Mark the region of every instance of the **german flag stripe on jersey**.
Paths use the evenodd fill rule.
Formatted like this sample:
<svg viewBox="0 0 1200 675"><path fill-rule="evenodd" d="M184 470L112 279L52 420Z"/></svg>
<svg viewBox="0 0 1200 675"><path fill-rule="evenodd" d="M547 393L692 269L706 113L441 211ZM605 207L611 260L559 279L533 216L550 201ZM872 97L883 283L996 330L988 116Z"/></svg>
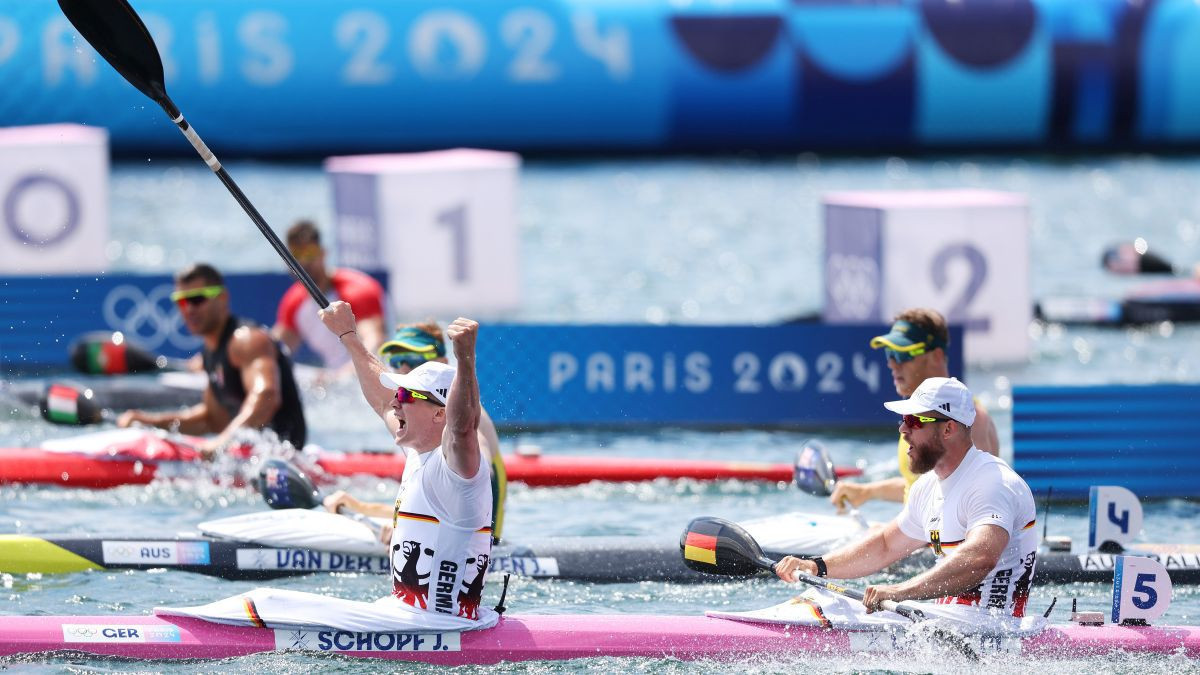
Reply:
<svg viewBox="0 0 1200 675"><path fill-rule="evenodd" d="M944 549L947 548L954 548L962 544L966 540L958 540L960 541L948 542L940 542L940 547ZM931 542L927 544L927 548L935 548L935 544Z"/></svg>
<svg viewBox="0 0 1200 675"><path fill-rule="evenodd" d="M266 624L261 618L258 613L255 605L252 599L247 596L243 597L245 611L249 619L256 627L265 628Z"/></svg>
<svg viewBox="0 0 1200 675"><path fill-rule="evenodd" d="M438 518L428 515L400 511L396 511L394 521L400 519L406 519L435 524L441 523ZM476 532L489 534L493 531L491 526L485 526L476 530Z"/></svg>
<svg viewBox="0 0 1200 675"><path fill-rule="evenodd" d="M410 512L396 511L396 519L405 519L426 522L433 524L437 524L441 521L435 517L428 515L413 513Z"/></svg>
<svg viewBox="0 0 1200 675"><path fill-rule="evenodd" d="M706 535L695 532L688 532L684 544L684 557L689 560L716 565L716 551L717 537L710 535Z"/></svg>
<svg viewBox="0 0 1200 675"><path fill-rule="evenodd" d="M1036 523L1036 519L1034 519L1021 528L1023 530L1027 530L1033 527Z"/></svg>

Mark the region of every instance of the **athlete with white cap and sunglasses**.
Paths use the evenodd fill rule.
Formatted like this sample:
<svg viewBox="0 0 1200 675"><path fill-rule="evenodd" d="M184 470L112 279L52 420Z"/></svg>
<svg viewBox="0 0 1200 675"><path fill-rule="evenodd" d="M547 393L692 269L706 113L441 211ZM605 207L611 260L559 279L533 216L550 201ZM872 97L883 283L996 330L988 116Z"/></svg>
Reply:
<svg viewBox="0 0 1200 675"><path fill-rule="evenodd" d="M326 508L348 505L369 516L391 516L393 529L390 539L393 589L391 594L414 611L448 614L476 621L488 614L479 605L492 544L492 491L490 461L480 441L481 404L475 366L478 322L461 317L447 326L446 335L454 350L457 366L431 360L405 373L391 373L368 349L356 333L354 315L349 305L340 301L319 312L320 318L349 351L365 397L380 413L402 451L406 452L405 468L394 506L359 502L341 493L332 497ZM380 410L380 391L386 392L387 412Z"/></svg>
<svg viewBox="0 0 1200 675"><path fill-rule="evenodd" d="M866 612L878 611L883 601L926 600L937 599L940 604L968 605L1017 617L1023 616L1033 578L1038 540L1035 524L1035 505L1029 486L1002 460L979 449L972 442L971 426L978 420L971 392L955 378L935 377L924 380L908 399L885 403L886 408L901 415L900 432L909 446L908 458L914 471L920 473L899 516L881 528L873 529L861 540L814 559L787 556L775 567L779 578L792 582L796 571L842 579L857 578L878 572L922 547L930 547L936 556L934 567L900 583L867 586L863 600Z"/></svg>
<svg viewBox="0 0 1200 675"><path fill-rule="evenodd" d="M899 313L888 333L874 338L870 342L871 348L883 350L897 394L907 397L928 377L949 377L946 349L949 345L949 332L944 317L934 310L926 308L912 308ZM920 473L910 468L907 453L907 444L902 435L898 443L899 476L863 483L839 481L829 499L840 510L848 506L856 508L869 500L904 502L908 491ZM983 405L974 401L976 420L971 429L971 437L976 447L995 455L999 454L999 441L995 425Z"/></svg>

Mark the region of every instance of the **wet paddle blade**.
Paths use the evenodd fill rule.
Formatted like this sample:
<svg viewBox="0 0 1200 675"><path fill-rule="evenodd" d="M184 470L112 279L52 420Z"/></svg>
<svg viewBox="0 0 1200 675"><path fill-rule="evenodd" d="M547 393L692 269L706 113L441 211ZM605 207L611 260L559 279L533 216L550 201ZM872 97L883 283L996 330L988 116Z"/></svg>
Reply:
<svg viewBox="0 0 1200 675"><path fill-rule="evenodd" d="M815 440L808 440L798 453L794 465L794 477L796 485L803 491L809 494L820 497L826 497L832 495L837 479L835 468L827 450L823 444Z"/></svg>
<svg viewBox="0 0 1200 675"><path fill-rule="evenodd" d="M311 481L301 470L282 459L274 458L264 462L255 481L255 485L268 505L274 509L288 509L293 508L308 509L321 504L320 494Z"/></svg>
<svg viewBox="0 0 1200 675"><path fill-rule="evenodd" d="M109 332L99 331L86 333L71 344L69 348L70 360L75 369L82 373L96 375L115 375L148 372L156 372L163 369L169 364L165 357L157 356L129 342L121 332Z"/></svg>
<svg viewBox="0 0 1200 675"><path fill-rule="evenodd" d="M103 412L93 401L93 392L89 389L77 387L63 383L53 383L47 386L39 403L41 415L48 422L65 425L85 425L98 423L103 420Z"/></svg>
<svg viewBox="0 0 1200 675"><path fill-rule="evenodd" d="M688 568L705 573L726 576L751 576L763 570L773 570L774 562L767 558L759 545L748 532L735 523L715 517L700 517L691 521L681 536L680 545L684 563Z"/></svg>
<svg viewBox="0 0 1200 675"><path fill-rule="evenodd" d="M126 0L59 0L60 9L76 29L99 54L132 85L145 95L166 108L169 104L164 83L164 73L161 58L153 39L142 21Z"/></svg>

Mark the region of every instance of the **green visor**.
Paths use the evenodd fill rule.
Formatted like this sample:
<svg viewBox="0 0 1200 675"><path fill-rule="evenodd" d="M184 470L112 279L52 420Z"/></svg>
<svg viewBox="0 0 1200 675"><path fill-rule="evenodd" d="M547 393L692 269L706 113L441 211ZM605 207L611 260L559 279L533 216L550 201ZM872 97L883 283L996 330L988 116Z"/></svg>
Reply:
<svg viewBox="0 0 1200 675"><path fill-rule="evenodd" d="M875 337L870 342L871 349L886 348L890 359L894 355L901 361L909 360L937 348L945 348L946 344L937 335L907 321L900 320L895 322L887 334Z"/></svg>
<svg viewBox="0 0 1200 675"><path fill-rule="evenodd" d="M383 357L395 352L414 352L422 354L431 359L445 356L445 348L442 342L426 331L413 327L406 327L398 330L391 339L381 345L378 352Z"/></svg>

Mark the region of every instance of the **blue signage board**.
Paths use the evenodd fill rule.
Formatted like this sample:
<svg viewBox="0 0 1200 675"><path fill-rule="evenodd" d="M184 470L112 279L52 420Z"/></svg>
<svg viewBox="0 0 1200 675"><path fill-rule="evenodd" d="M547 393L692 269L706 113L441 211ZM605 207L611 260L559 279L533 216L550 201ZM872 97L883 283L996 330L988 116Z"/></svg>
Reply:
<svg viewBox="0 0 1200 675"><path fill-rule="evenodd" d="M887 331L887 326L831 326L816 322L768 326L704 326L484 324L478 343L478 368L482 399L496 422L506 427L577 426L639 426L663 424L709 427L750 426L805 426L844 427L889 424L896 418L880 405L896 396L883 353L869 348L870 339ZM120 331L145 350L172 357L187 357L200 350L200 340L189 334L169 297L174 283L169 275L116 275L45 277L0 277L0 323L10 328L0 333L0 375L47 374L66 370L70 342L90 331ZM226 274L233 312L271 326L279 300L293 280L285 273ZM962 328L951 328L950 372L962 373Z"/></svg>
<svg viewBox="0 0 1200 675"><path fill-rule="evenodd" d="M0 290L5 300L0 306L0 324L10 328L0 333L0 374L61 371L67 366L69 344L79 335L92 331L121 331L134 343L154 353L172 357L188 357L200 350L200 340L189 333L169 296L175 287L171 275L102 274L82 276L28 277L0 277ZM225 274L233 312L269 326L274 323L277 305L283 294L293 281L287 273Z"/></svg>
<svg viewBox="0 0 1200 675"><path fill-rule="evenodd" d="M768 326L496 325L482 327L478 347L478 371L485 404L498 423L520 426L678 424L692 426L856 426L889 424L897 417L883 408L882 402L897 398L883 353L869 347L870 339L887 331L885 326L835 326L813 323ZM962 349L953 349L950 354L951 372L962 372ZM952 329L952 345L961 345L961 328Z"/></svg>

